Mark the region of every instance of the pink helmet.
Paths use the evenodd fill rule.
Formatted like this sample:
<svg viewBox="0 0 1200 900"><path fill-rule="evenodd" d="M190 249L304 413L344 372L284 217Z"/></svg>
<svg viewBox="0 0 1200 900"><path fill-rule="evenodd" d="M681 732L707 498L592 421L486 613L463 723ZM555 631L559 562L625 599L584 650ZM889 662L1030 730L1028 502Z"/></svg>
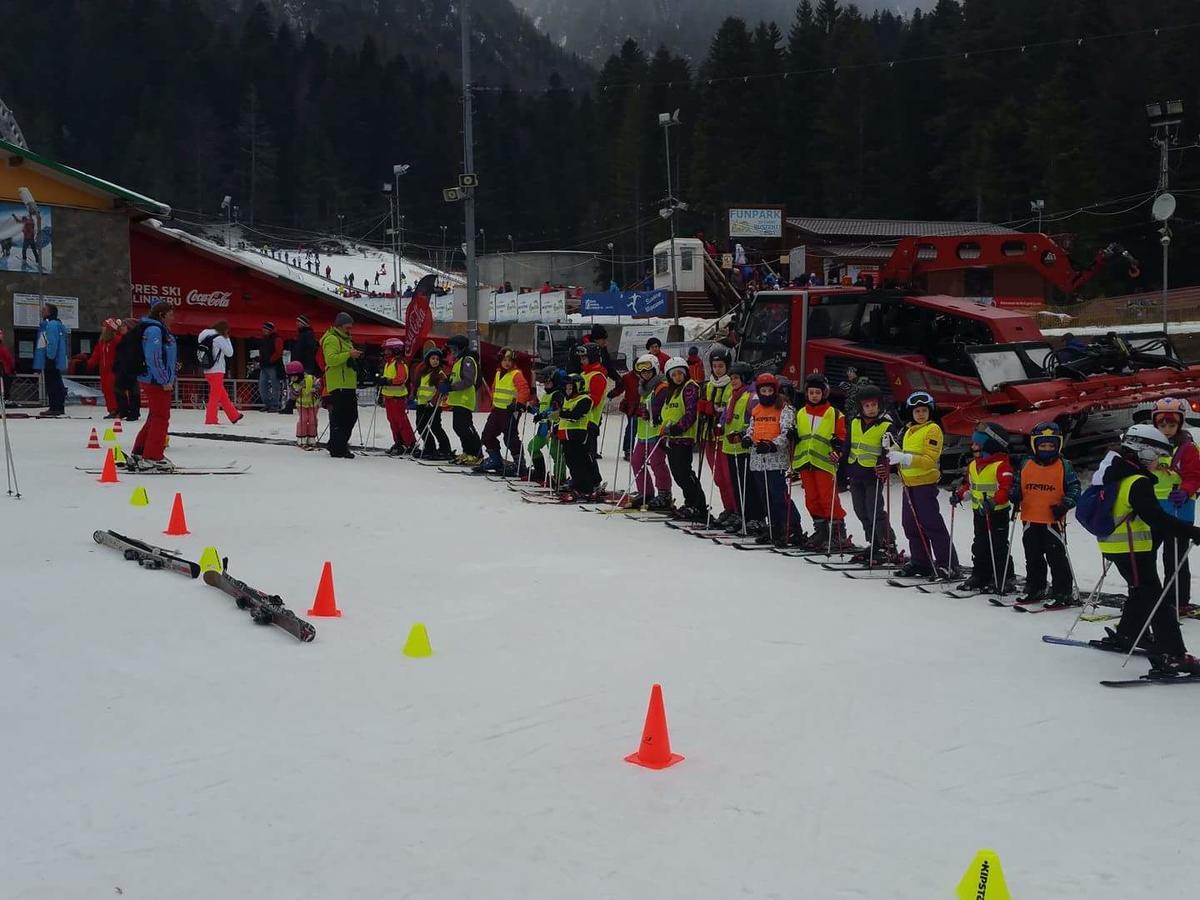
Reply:
<svg viewBox="0 0 1200 900"><path fill-rule="evenodd" d="M1177 416L1179 425L1183 425L1190 410L1186 401L1176 398L1162 398L1156 402L1152 410L1152 422L1156 424L1160 417L1168 415Z"/></svg>
<svg viewBox="0 0 1200 900"><path fill-rule="evenodd" d="M395 354L399 354L403 353L405 344L403 339L396 338L387 338L382 345L382 349Z"/></svg>
<svg viewBox="0 0 1200 900"><path fill-rule="evenodd" d="M303 365L300 361L295 360L288 362L285 366L285 371L289 376L303 374L305 370Z"/></svg>

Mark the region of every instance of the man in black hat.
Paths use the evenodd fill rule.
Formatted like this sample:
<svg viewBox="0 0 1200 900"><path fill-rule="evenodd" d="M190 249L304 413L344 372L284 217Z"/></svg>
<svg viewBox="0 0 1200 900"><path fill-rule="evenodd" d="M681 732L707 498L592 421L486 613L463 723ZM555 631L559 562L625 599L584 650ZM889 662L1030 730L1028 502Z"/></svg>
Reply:
<svg viewBox="0 0 1200 900"><path fill-rule="evenodd" d="M262 324L263 335L259 342L259 388L263 412L281 412L280 398L280 387L283 374L283 344L281 336L277 332L273 322L267 321Z"/></svg>
<svg viewBox="0 0 1200 900"><path fill-rule="evenodd" d="M600 362L609 378L618 383L621 381L621 375L616 369L611 359L608 348L608 331L603 325L593 324L588 341L599 348Z"/></svg>

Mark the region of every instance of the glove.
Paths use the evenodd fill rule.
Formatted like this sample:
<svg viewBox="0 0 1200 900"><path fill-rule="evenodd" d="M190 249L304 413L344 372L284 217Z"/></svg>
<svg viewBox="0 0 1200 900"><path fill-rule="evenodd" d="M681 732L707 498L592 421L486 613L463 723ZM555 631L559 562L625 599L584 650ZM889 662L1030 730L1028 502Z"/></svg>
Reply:
<svg viewBox="0 0 1200 900"><path fill-rule="evenodd" d="M886 462L881 461L876 465L874 470L877 478L882 481L887 480L890 476L890 468Z"/></svg>
<svg viewBox="0 0 1200 900"><path fill-rule="evenodd" d="M1054 516L1055 522L1060 522L1067 517L1067 508L1060 503L1055 503L1050 509L1050 515Z"/></svg>
<svg viewBox="0 0 1200 900"><path fill-rule="evenodd" d="M952 491L949 500L950 505L956 508L964 502L964 497L956 491Z"/></svg>
<svg viewBox="0 0 1200 900"><path fill-rule="evenodd" d="M841 453L836 450L832 450L829 455L829 459L833 464L837 465L840 461L841 457Z"/></svg>
<svg viewBox="0 0 1200 900"><path fill-rule="evenodd" d="M1170 492L1167 499L1174 505L1181 506L1188 502L1190 498L1188 494L1182 490L1177 488Z"/></svg>
<svg viewBox="0 0 1200 900"><path fill-rule="evenodd" d="M756 443L755 446L756 451L761 454L768 454L777 452L777 447L773 442L764 440Z"/></svg>
<svg viewBox="0 0 1200 900"><path fill-rule="evenodd" d="M993 498L987 497L980 502L979 511L986 515L990 515L995 509L995 504Z"/></svg>
<svg viewBox="0 0 1200 900"><path fill-rule="evenodd" d="M638 409L637 414L638 417L644 419L649 419L650 415L648 409L643 407Z"/></svg>
<svg viewBox="0 0 1200 900"><path fill-rule="evenodd" d="M684 429L677 423L671 425L666 428L666 433L671 436L679 436L683 434Z"/></svg>
<svg viewBox="0 0 1200 900"><path fill-rule="evenodd" d="M888 450L896 449L898 446L894 436L889 432L885 432L881 440L883 449Z"/></svg>
<svg viewBox="0 0 1200 900"><path fill-rule="evenodd" d="M1189 528L1189 539L1192 544L1196 545L1200 545L1200 527L1193 526Z"/></svg>
<svg viewBox="0 0 1200 900"><path fill-rule="evenodd" d="M698 405L698 412L700 415L711 416L715 414L715 408L713 402L706 400L701 400Z"/></svg>
<svg viewBox="0 0 1200 900"><path fill-rule="evenodd" d="M444 380L439 382L437 390L440 394L447 395L450 391L450 384L448 380Z"/></svg>
<svg viewBox="0 0 1200 900"><path fill-rule="evenodd" d="M911 453L904 452L899 450L892 449L887 452L887 459L890 464L905 466L906 467L911 466L913 457Z"/></svg>
<svg viewBox="0 0 1200 900"><path fill-rule="evenodd" d="M514 402L508 407L507 411L512 415L516 415L524 411L525 407L518 402Z"/></svg>
<svg viewBox="0 0 1200 900"><path fill-rule="evenodd" d="M740 442L742 447L747 450L754 446L754 440L749 436L743 436Z"/></svg>

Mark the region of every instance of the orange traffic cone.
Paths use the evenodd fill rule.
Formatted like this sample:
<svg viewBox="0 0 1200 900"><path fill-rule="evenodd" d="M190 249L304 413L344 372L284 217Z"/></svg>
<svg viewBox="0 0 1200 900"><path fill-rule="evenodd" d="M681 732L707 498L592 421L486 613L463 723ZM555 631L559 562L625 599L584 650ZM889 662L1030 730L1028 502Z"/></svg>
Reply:
<svg viewBox="0 0 1200 900"><path fill-rule="evenodd" d="M118 418L113 421L113 431L118 434L123 432L121 419Z"/></svg>
<svg viewBox="0 0 1200 900"><path fill-rule="evenodd" d="M684 760L682 756L671 752L661 688L660 684L653 684L641 743L637 752L625 757L627 762L653 769L664 769Z"/></svg>
<svg viewBox="0 0 1200 900"><path fill-rule="evenodd" d="M307 612L308 616L329 617L339 617L343 614L337 607L333 582L331 562L325 561L313 605Z"/></svg>
<svg viewBox="0 0 1200 900"><path fill-rule="evenodd" d="M181 493L177 492L175 495L169 522L164 534L174 536L180 536L190 534L186 523L182 498Z"/></svg>
<svg viewBox="0 0 1200 900"><path fill-rule="evenodd" d="M119 479L117 475L114 457L113 449L109 448L106 453L105 460L100 478L98 479L98 483L119 483Z"/></svg>
<svg viewBox="0 0 1200 900"><path fill-rule="evenodd" d="M93 427L91 430L86 449L101 449L101 445L99 439L96 429Z"/></svg>

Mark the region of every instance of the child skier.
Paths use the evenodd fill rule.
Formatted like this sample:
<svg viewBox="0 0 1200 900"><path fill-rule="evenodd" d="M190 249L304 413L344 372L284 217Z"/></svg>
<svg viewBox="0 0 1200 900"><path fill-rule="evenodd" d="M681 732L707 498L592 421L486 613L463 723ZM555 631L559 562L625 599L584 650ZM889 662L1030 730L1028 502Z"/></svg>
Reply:
<svg viewBox="0 0 1200 900"><path fill-rule="evenodd" d="M721 346L712 350L709 356L709 364L712 376L703 386L704 395L700 405L701 418L700 433L703 451L721 499L723 511L715 522L724 528L737 513L737 502L720 434L722 420L733 389L731 385L732 379L728 371L730 360L729 351ZM742 451L739 441L737 448Z"/></svg>
<svg viewBox="0 0 1200 900"><path fill-rule="evenodd" d="M692 463L697 433L700 386L690 378L687 361L679 357L672 357L667 364L666 373L668 381L661 413L662 430L665 438L667 460L672 475L684 497L685 505L676 512L676 518L694 521L707 520L707 502Z"/></svg>
<svg viewBox="0 0 1200 900"><path fill-rule="evenodd" d="M424 368L417 381L416 412L417 430L423 441L423 447L413 451L414 456L429 460L451 460L453 455L449 439L441 423L442 411L440 386L446 379L443 363L443 351L436 347L431 347L425 353L423 359Z"/></svg>
<svg viewBox="0 0 1200 900"><path fill-rule="evenodd" d="M539 401L529 400L528 407L537 426L534 437L529 441L528 447L531 463L529 481L553 487L562 484L565 462L557 433L558 410L563 400L562 394L566 373L552 364L538 371L537 379L544 392ZM542 451L544 447L548 449L552 465L552 471L548 478L545 460Z"/></svg>
<svg viewBox="0 0 1200 900"><path fill-rule="evenodd" d="M1040 423L1033 429L1030 439L1032 454L1021 465L1010 495L1014 510L1019 509L1026 566L1024 604L1043 603L1047 606L1069 606L1075 602L1072 571L1066 551L1065 520L1067 513L1076 506L1080 493L1079 479L1070 463L1062 458L1063 438L1060 427L1053 423ZM1047 569L1053 579L1047 588Z"/></svg>
<svg viewBox="0 0 1200 900"><path fill-rule="evenodd" d="M293 401L298 415L296 428L297 446L305 450L315 450L318 433L318 411L321 404L322 390L321 382L316 376L306 373L301 362L293 360L284 367L288 380L289 394Z"/></svg>
<svg viewBox="0 0 1200 900"><path fill-rule="evenodd" d="M845 469L853 508L863 528L868 548L855 556L854 562L893 564L899 560L894 537L888 518L888 504L884 495L884 483L889 474L884 458L883 437L895 426L892 418L882 410L882 393L879 388L869 384L862 387L856 395L857 414L850 421L848 450Z"/></svg>
<svg viewBox="0 0 1200 900"><path fill-rule="evenodd" d="M469 339L464 335L455 335L448 339L446 346L453 354L454 359L449 377L439 383L438 389L445 397L445 403L452 411L452 426L460 441L461 452L454 460L454 464L476 466L482 462L482 443L474 425L473 414L477 405L477 389L480 373L478 356L469 349Z"/></svg>
<svg viewBox="0 0 1200 900"><path fill-rule="evenodd" d="M938 483L941 477L940 462L944 437L940 427L933 419L936 401L926 391L916 391L907 398L903 412L908 421L898 447L890 435L885 445L888 449L888 463L899 467L903 497L902 524L909 543L909 561L895 573L901 576L932 576L936 573L943 577L953 577L958 568L957 557L938 504Z"/></svg>
<svg viewBox="0 0 1200 900"><path fill-rule="evenodd" d="M393 445L385 452L390 456L399 456L412 450L417 442L407 415L409 369L403 358L404 342L397 338L389 338L383 342L384 365L382 375L382 386L380 391L393 438Z"/></svg>
<svg viewBox="0 0 1200 900"><path fill-rule="evenodd" d="M828 402L829 386L825 376L814 373L805 378L805 403L795 414L795 444L791 466L800 476L807 510L814 521L814 532L806 546L813 550L843 550L851 547L845 528L845 513L838 496L836 480L837 466L846 441L846 425L844 416Z"/></svg>
<svg viewBox="0 0 1200 900"><path fill-rule="evenodd" d="M1011 515L1010 495L1012 490L1014 475L1007 453L1009 436L993 423L981 423L971 437L971 449L975 457L969 464L962 484L951 496L951 505L957 506L969 497L973 513L974 535L972 546L972 575L958 587L964 590L1002 593L1012 586L1009 558L1008 532Z"/></svg>
<svg viewBox="0 0 1200 900"><path fill-rule="evenodd" d="M1184 425L1189 406L1183 399L1164 398L1156 402L1152 412L1152 423L1171 443L1173 451L1160 457L1152 470L1155 480L1155 495L1165 511L1189 525L1195 522L1195 498L1200 489L1200 453ZM1189 562L1185 558L1181 565L1171 593L1181 614L1189 611L1191 578ZM1187 540L1166 538L1162 543L1163 568L1167 579L1175 572L1180 556L1187 551Z"/></svg>
<svg viewBox="0 0 1200 900"><path fill-rule="evenodd" d="M503 473L506 468L501 456L501 436L512 458L513 474L518 477L526 474L523 450L521 446L518 427L521 413L530 398L528 383L516 365L516 354L513 349L505 347L500 350L498 365L494 377L492 391L492 409L487 418L481 442L488 452L488 459L474 468L477 473Z"/></svg>
<svg viewBox="0 0 1200 900"><path fill-rule="evenodd" d="M587 429L592 400L586 390L584 377L579 373L573 373L566 376L563 389L563 401L559 411L558 438L562 445L570 478L563 495L567 499L591 499L596 489L593 474L594 467L588 456L587 443Z"/></svg>
<svg viewBox="0 0 1200 900"><path fill-rule="evenodd" d="M757 494L760 507L765 511L767 526L756 539L757 543L786 546L789 540L788 529L797 523L789 520L786 485L788 436L794 421L794 410L779 397L777 377L770 373L761 373L755 380L756 396L749 409L749 422L741 441L743 448L750 451L749 470L750 488Z"/></svg>
<svg viewBox="0 0 1200 900"><path fill-rule="evenodd" d="M672 484L667 464L661 426L662 409L665 398L665 382L659 371L658 359L650 352L639 357L634 365L640 382L638 404L635 411L637 421L631 469L635 476L637 494L629 498L628 506L636 508L645 505L649 509L668 510L672 508Z"/></svg>

